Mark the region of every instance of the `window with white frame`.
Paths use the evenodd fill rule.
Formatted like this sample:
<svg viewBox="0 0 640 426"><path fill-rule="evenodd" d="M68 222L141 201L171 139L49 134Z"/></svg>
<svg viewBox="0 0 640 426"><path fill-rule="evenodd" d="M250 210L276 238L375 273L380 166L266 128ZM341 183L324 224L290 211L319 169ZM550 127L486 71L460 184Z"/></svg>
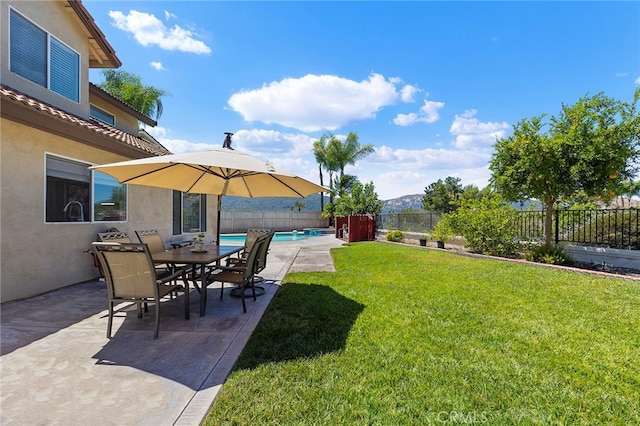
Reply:
<svg viewBox="0 0 640 426"><path fill-rule="evenodd" d="M80 55L62 42L42 29L13 9L10 9L10 70L15 73L39 85L49 89L75 102L79 102L80 72Z"/></svg>
<svg viewBox="0 0 640 426"><path fill-rule="evenodd" d="M184 193L179 191L173 191L173 235L179 235L186 233L206 232L206 194L200 194Z"/></svg>
<svg viewBox="0 0 640 426"><path fill-rule="evenodd" d="M88 168L90 164L51 155L46 155L46 201L45 218L46 222L125 221L127 220L127 197L126 186L110 176L98 171L91 172Z"/></svg>
<svg viewBox="0 0 640 426"><path fill-rule="evenodd" d="M94 105L90 105L90 116L111 125L115 125L115 116L104 110Z"/></svg>

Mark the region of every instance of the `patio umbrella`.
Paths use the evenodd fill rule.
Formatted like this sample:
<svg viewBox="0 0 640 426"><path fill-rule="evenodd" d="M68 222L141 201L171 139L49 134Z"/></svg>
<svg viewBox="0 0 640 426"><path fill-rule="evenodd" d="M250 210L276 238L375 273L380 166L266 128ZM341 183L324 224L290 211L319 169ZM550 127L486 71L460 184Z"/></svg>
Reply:
<svg viewBox="0 0 640 426"><path fill-rule="evenodd" d="M314 193L327 191L326 188L289 173L277 170L269 163L231 148L227 143L228 148L216 148L209 151L193 152L152 157L90 167L93 170L97 170L110 175L122 183L149 186L177 190L190 193L211 194L222 196L227 195L250 198L261 197L305 197ZM220 196L218 202L218 218L217 241L219 241L220 227Z"/></svg>

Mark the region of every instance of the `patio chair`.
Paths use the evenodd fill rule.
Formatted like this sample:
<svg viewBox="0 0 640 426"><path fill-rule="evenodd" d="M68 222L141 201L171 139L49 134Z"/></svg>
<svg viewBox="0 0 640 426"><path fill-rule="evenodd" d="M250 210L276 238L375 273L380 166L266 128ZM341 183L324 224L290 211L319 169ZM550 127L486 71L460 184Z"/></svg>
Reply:
<svg viewBox="0 0 640 426"><path fill-rule="evenodd" d="M92 247L102 265L107 283L109 317L106 337L111 338L112 327L114 312L114 303L125 301L131 301L137 304L138 319L142 317L142 305L151 302L155 304L155 328L154 339L158 339L160 315L160 302L163 297L174 291L181 290L185 291L185 318L188 314L189 304L188 293L182 285L174 283L180 275L186 283L185 270L181 269L177 270L172 274L162 278L158 278L148 246L144 244L105 242L93 242Z"/></svg>
<svg viewBox="0 0 640 426"><path fill-rule="evenodd" d="M254 282L257 264L258 256L262 247L266 242L268 235L264 234L257 238L250 250L247 258L246 265L242 266L232 266L220 267L212 272L209 277L207 283L220 282L221 284L220 299L222 299L224 290L224 283L230 283L238 286L244 312L246 313L245 289L251 287L254 301L256 300L256 295Z"/></svg>
<svg viewBox="0 0 640 426"><path fill-rule="evenodd" d="M111 242L126 243L130 243L131 241L127 233L123 232L105 232L101 233L98 233L98 242Z"/></svg>
<svg viewBox="0 0 640 426"><path fill-rule="evenodd" d="M238 258L232 260L239 260L245 263L247 259L252 247L256 241L258 237L262 236L271 232L271 230L249 229L246 234L244 246L243 250L238 254ZM230 259L228 263L229 264L233 261Z"/></svg>
<svg viewBox="0 0 640 426"><path fill-rule="evenodd" d="M140 242L147 245L151 254L161 253L165 251L166 247L161 236L157 230L144 230L140 231L136 230L135 232ZM160 264L156 264L155 268L158 275L162 277L170 275L179 268L183 267L185 265Z"/></svg>
<svg viewBox="0 0 640 426"><path fill-rule="evenodd" d="M256 269L255 273L259 273L266 268L267 258L268 253L271 242L275 234L275 231L266 231L266 242L262 246L258 255ZM229 264L235 266L246 266L247 262L247 259L238 258L234 258L229 260ZM262 281L261 278L256 276L256 281Z"/></svg>

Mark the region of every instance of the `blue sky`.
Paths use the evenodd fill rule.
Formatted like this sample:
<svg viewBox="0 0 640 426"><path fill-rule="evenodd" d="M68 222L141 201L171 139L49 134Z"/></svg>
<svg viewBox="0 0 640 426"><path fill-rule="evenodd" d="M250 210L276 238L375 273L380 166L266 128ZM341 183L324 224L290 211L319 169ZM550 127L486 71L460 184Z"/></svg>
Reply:
<svg viewBox="0 0 640 426"><path fill-rule="evenodd" d="M487 168L496 138L508 136L519 120L542 114L557 115L563 103L573 104L582 96L602 92L614 98L629 102L640 82L640 2L332 2L106 1L84 0L85 5L123 63L122 69L141 76L144 83L164 89L170 94L163 99L164 111L152 133L172 152L198 151L221 145L226 131L234 132L234 147L269 161L282 169L319 183L318 168L312 153L312 142L328 131L340 137L356 131L362 144L372 143L377 151L346 170L364 183L372 181L381 200L421 193L428 184L448 176L459 177L463 183L486 187L490 174ZM101 70L91 70L90 81L101 83Z"/></svg>

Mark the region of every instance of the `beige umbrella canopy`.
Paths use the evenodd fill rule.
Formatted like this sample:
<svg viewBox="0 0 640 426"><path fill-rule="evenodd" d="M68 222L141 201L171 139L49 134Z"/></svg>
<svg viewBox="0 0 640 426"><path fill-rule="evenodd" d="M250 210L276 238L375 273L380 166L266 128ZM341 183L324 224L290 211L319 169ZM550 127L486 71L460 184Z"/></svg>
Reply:
<svg viewBox="0 0 640 426"><path fill-rule="evenodd" d="M321 186L286 172L278 171L268 163L244 153L232 149L218 148L208 151L167 155L127 161L91 167L114 177L121 183L150 186L178 190L184 192L235 196L251 198L260 197L305 197L311 194L328 190Z"/></svg>
<svg viewBox="0 0 640 426"><path fill-rule="evenodd" d="M270 164L259 159L230 148L216 148L209 151L195 152L152 157L96 166L90 168L110 175L122 183L149 186L170 189L191 193L226 195L250 198L261 197L305 197L314 193L327 191L326 188L289 173L278 171ZM220 200L218 206L218 215L220 214ZM218 216L218 236L220 220Z"/></svg>

